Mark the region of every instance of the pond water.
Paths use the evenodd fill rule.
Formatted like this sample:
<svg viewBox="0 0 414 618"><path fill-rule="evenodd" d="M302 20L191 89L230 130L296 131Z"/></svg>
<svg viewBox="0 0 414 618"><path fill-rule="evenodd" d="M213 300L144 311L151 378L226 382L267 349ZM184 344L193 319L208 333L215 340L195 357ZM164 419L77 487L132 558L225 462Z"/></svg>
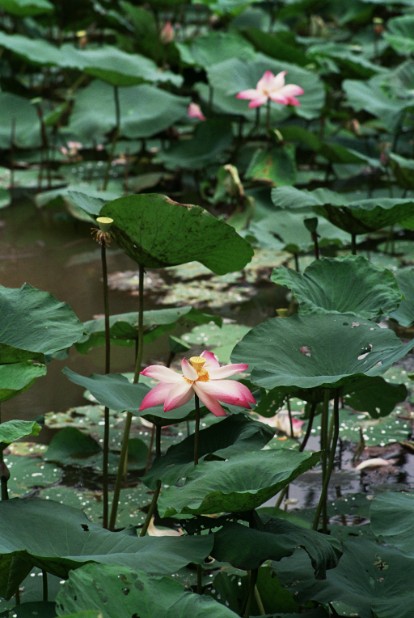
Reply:
<svg viewBox="0 0 414 618"><path fill-rule="evenodd" d="M102 296L100 249L90 235L90 225L77 222L62 213L54 211L39 211L29 200L14 204L0 213L0 268L1 284L7 287L19 287L26 282L51 294L70 305L83 322L102 312L103 303ZM2 412L3 420L14 418L32 418L49 411L56 411L80 404L83 400L81 389L67 380L61 373L62 368L67 365L81 373L103 372L103 352L99 349L85 356L72 350L69 358L64 361L54 361L49 365L47 375L36 382L30 389L3 403ZM115 291L110 296L110 313L134 311L137 307L137 300L127 294ZM134 268L130 259L121 251L114 247L108 251L108 272ZM130 370L132 354L131 349L113 347L112 371Z"/></svg>

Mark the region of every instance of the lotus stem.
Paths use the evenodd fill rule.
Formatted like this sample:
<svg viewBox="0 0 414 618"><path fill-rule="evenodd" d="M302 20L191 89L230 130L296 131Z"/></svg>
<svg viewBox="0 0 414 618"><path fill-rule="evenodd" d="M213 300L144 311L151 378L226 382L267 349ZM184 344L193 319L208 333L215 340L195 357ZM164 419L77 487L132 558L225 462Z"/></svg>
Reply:
<svg viewBox="0 0 414 618"><path fill-rule="evenodd" d="M195 420L194 443L194 465L198 465L199 461L199 442L200 420L200 406L199 399L197 395L195 395Z"/></svg>
<svg viewBox="0 0 414 618"><path fill-rule="evenodd" d="M311 406L308 423L305 435L302 442L299 447L299 452L303 452L305 449L308 441L311 434L313 424L315 416L315 413L317 405L314 401Z"/></svg>
<svg viewBox="0 0 414 618"><path fill-rule="evenodd" d="M271 100L270 97L267 101L266 108L266 128L268 133L270 130L270 126L271 110L270 103L271 105Z"/></svg>
<svg viewBox="0 0 414 618"><path fill-rule="evenodd" d="M331 477L334 466L336 450L339 436L339 402L340 400L339 389L336 389L334 394L333 417L333 433L329 451L329 457L327 461L327 467L323 482L321 495L314 521L314 529L317 529L323 505L323 524L322 531L326 533L328 530L327 505L327 501L330 478Z"/></svg>
<svg viewBox="0 0 414 618"><path fill-rule="evenodd" d="M103 449L103 527L108 528L109 505L108 492L108 474L109 452L110 430L110 420L109 407L104 407L104 426ZM106 241L104 240L101 245L101 257L103 285L104 316L105 330L105 374L110 373L110 332L109 313L107 263L106 254Z"/></svg>
<svg viewBox="0 0 414 618"><path fill-rule="evenodd" d="M127 412L123 437L122 440L121 451L118 465L117 476L114 489L114 495L112 505L109 527L110 530L114 530L116 522L121 486L127 461L128 443L132 419L132 412ZM138 384L143 355L143 349L144 331L143 327L144 313L144 267L139 263L139 279L138 290L139 294L138 311L138 324L137 347L136 359L133 383Z"/></svg>
<svg viewBox="0 0 414 618"><path fill-rule="evenodd" d="M356 255L357 253L356 235L355 233L351 233L351 251L352 255Z"/></svg>
<svg viewBox="0 0 414 618"><path fill-rule="evenodd" d="M288 413L289 421L290 437L293 438L294 438L293 422L291 406L290 401L290 397L288 396L286 400L286 402Z"/></svg>
<svg viewBox="0 0 414 618"><path fill-rule="evenodd" d="M9 496L8 495L8 481L10 477L10 473L8 468L4 461L3 451L0 447L0 474L1 496L1 500L8 500ZM1 414L1 403L0 406L0 425L2 421Z"/></svg>
<svg viewBox="0 0 414 618"><path fill-rule="evenodd" d="M253 569L248 572L249 582L248 595L245 608L243 615L243 618L249 618L250 614L250 610L252 602L255 596L256 585L258 574L258 569Z"/></svg>
<svg viewBox="0 0 414 618"><path fill-rule="evenodd" d="M326 504L324 498L324 493L323 489L326 484L328 465L328 434L329 412L329 406L330 394L329 389L325 389L321 422L321 432L320 443L322 458L322 488L320 498L317 507L313 524L313 528L317 531L319 524L321 513L323 518L323 528L325 528L327 515L326 512Z"/></svg>
<svg viewBox="0 0 414 618"><path fill-rule="evenodd" d="M118 141L120 130L121 115L119 95L119 87L115 85L114 88L115 119L115 127L110 151L103 181L102 189L104 192L107 188L110 176L110 171L112 163L115 153L116 145Z"/></svg>
<svg viewBox="0 0 414 618"><path fill-rule="evenodd" d="M43 569L41 570L42 574L42 587L43 593L42 598L44 602L48 602L48 576L47 572Z"/></svg>

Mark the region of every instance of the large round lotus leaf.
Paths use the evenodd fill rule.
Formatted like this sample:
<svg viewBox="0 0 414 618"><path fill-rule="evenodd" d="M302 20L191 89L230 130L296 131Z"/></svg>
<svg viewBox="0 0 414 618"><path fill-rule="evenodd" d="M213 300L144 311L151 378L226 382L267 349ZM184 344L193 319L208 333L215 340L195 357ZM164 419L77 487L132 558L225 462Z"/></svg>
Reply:
<svg viewBox="0 0 414 618"><path fill-rule="evenodd" d="M152 85L142 85L119 89L120 117L121 124L120 135L131 138L147 138L167 129L185 116L188 103L188 99L171 94ZM77 94L69 126L71 132L84 142L91 143L96 142L97 136L101 138L115 127L115 104L113 87L106 83L99 81L94 81ZM95 105L99 99L99 108Z"/></svg>
<svg viewBox="0 0 414 618"><path fill-rule="evenodd" d="M51 354L68 348L82 336L83 330L82 324L68 305L55 299L52 295L24 283L20 289L8 288L0 286L0 346L7 346L34 353Z"/></svg>
<svg viewBox="0 0 414 618"><path fill-rule="evenodd" d="M50 13L54 11L53 5L47 0L0 0L0 8L9 13L19 16L30 16L47 13Z"/></svg>
<svg viewBox="0 0 414 618"><path fill-rule="evenodd" d="M308 119L319 116L325 100L325 94L322 82L317 74L301 68L296 65L278 61L262 54L256 54L254 59L247 61L237 56L212 65L207 68L209 82L214 92L223 96L222 103L226 105L224 111L235 114L242 114L253 119L255 118L255 110L248 109L248 101L236 99L236 95L241 91L255 88L257 83L264 73L269 70L276 74L281 71L287 71L286 82L300 85L304 90L304 94L300 98L300 106L295 108L295 113ZM290 114L291 108L274 103L271 107L276 110L283 110L285 116Z"/></svg>
<svg viewBox="0 0 414 618"><path fill-rule="evenodd" d="M365 538L357 538L346 541L343 554L337 567L328 571L325 580L317 580L310 576L309 570L300 572L294 562L286 561L278 573L282 570L282 581L290 580L293 590L300 595L302 601L310 600L329 605L335 608L337 603L345 603L348 612L337 614L344 616L357 616L361 618L412 618L412 583L414 575L414 560L389 545L378 544Z"/></svg>
<svg viewBox="0 0 414 618"><path fill-rule="evenodd" d="M389 95L386 88L384 88L382 82L384 78L380 75L372 78L367 82L362 80L345 80L342 85L344 92L346 93L349 105L356 111L363 110L375 116L384 127L388 130L395 130L401 118L402 112L412 104L411 100L402 99L398 97L393 97Z"/></svg>
<svg viewBox="0 0 414 618"><path fill-rule="evenodd" d="M21 148L28 148L39 147L41 143L39 120L37 116L35 106L30 103L27 99L5 92L0 92L0 114L1 118L0 129L0 148L8 150L11 145L11 137L13 134L13 142L16 147Z"/></svg>
<svg viewBox="0 0 414 618"><path fill-rule="evenodd" d="M374 534L383 540L388 544L396 547L412 557L414 557L414 520L413 516L414 502L414 495L411 493L398 493L390 491L376 496L372 502L370 511L371 519L371 524Z"/></svg>
<svg viewBox="0 0 414 618"><path fill-rule="evenodd" d="M0 45L21 57L31 63L45 65L59 65L63 60L62 51L55 46L40 38L36 39L32 39L18 34L11 35L4 32L0 32Z"/></svg>
<svg viewBox="0 0 414 618"><path fill-rule="evenodd" d="M235 32L212 32L193 39L187 49L183 49L184 45L179 48L184 62L191 62L196 64L205 69L207 67L225 60L237 58L245 60L253 59L255 55L255 51L252 45L247 42L245 38Z"/></svg>
<svg viewBox="0 0 414 618"><path fill-rule="evenodd" d="M95 49L88 49L78 53L84 63L83 70L87 73L103 80L115 86L129 86L141 83L144 81L155 83L169 82L179 87L182 81L182 77L171 72L162 70L150 59L138 54L129 54L113 46L106 45Z"/></svg>
<svg viewBox="0 0 414 618"><path fill-rule="evenodd" d="M48 500L32 499L15 499L0 502L0 595L8 597L16 591L11 588L9 568L12 560L16 566L13 571L14 583L22 581L33 566L38 566L58 576L66 577L69 570L90 562L121 565L155 574L170 574L184 567L191 562L200 563L208 556L212 547L213 539L207 536L189 537L135 537L126 532L109 532L98 525L91 523L81 511Z"/></svg>
<svg viewBox="0 0 414 618"><path fill-rule="evenodd" d="M184 485L168 487L161 492L159 500L159 511L162 518L179 513L188 514L213 514L225 512L241 512L253 510L271 498L298 476L319 462L319 453L300 453L283 449L283 451L270 450L246 453L232 457L225 461L204 461L198 464L188 476Z"/></svg>
<svg viewBox="0 0 414 618"><path fill-rule="evenodd" d="M154 268L177 265L192 261L198 261L217 274L223 274L239 270L249 262L253 255L253 251L249 243L240 237L231 226L213 216L199 206L177 203L165 196L154 194L143 194L124 197L104 205L100 215L111 217L114 221L111 231L120 245L130 257L143 266Z"/></svg>
<svg viewBox="0 0 414 618"><path fill-rule="evenodd" d="M351 377L363 374L373 376L378 375L408 353L414 346L414 342L403 345L394 333L371 322L361 320L345 314L328 314L310 315L270 319L253 328L234 349L232 356L233 362L245 362L249 364L252 382L269 389L279 386L293 386L301 388L312 388L320 386L337 387L348 381Z"/></svg>
<svg viewBox="0 0 414 618"><path fill-rule="evenodd" d="M387 20L387 28L384 34L384 38L391 46L397 52L407 56L414 52L414 15L402 15L389 20Z"/></svg>
<svg viewBox="0 0 414 618"><path fill-rule="evenodd" d="M271 277L273 282L288 287L293 293L300 306L300 313L324 313L328 312L351 313L366 319L376 319L383 315L387 315L397 307L401 301L402 296L394 276L390 271L376 267L363 257L348 256L343 258L324 258L315 261L305 269L304 274L282 267L274 270Z"/></svg>
<svg viewBox="0 0 414 618"><path fill-rule="evenodd" d="M4 401L30 387L34 380L45 375L46 373L46 365L39 363L34 363L30 361L18 362L7 364L0 364L0 401Z"/></svg>
<svg viewBox="0 0 414 618"><path fill-rule="evenodd" d="M301 190L291 187L281 187L272 189L272 200L278 208L292 211L312 208L314 212L323 216L336 226L350 233L361 234L381 229L387 226L398 223L410 229L414 227L414 198L359 198L354 194L341 194L322 188L313 191Z"/></svg>
<svg viewBox="0 0 414 618"><path fill-rule="evenodd" d="M397 309L389 315L390 317L397 321L402 327L408 327L412 325L414 321L414 269L410 268L411 269L402 269L397 271L395 275L398 285L403 295L403 300Z"/></svg>
<svg viewBox="0 0 414 618"><path fill-rule="evenodd" d="M143 571L138 571L110 565L87 565L70 574L68 581L59 593L56 600L58 617L70 612L92 609L105 610L105 618L130 618L134 616L141 618L210 618L237 618L238 615L209 596L192 593L184 589L178 582L168 578L153 578Z"/></svg>

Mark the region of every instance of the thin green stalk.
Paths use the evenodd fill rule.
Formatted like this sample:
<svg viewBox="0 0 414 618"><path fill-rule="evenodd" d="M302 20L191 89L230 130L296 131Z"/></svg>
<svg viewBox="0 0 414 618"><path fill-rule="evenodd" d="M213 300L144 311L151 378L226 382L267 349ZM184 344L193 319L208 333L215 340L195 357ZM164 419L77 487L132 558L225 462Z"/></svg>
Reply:
<svg viewBox="0 0 414 618"><path fill-rule="evenodd" d="M9 496L8 495L8 481L10 477L10 473L4 461L3 451L4 450L0 449L0 474L1 496L1 500L8 500ZM0 424L2 423L1 412L1 404L0 407Z"/></svg>
<svg viewBox="0 0 414 618"><path fill-rule="evenodd" d="M199 399L197 395L195 395L195 421L194 444L194 465L198 465L199 461L199 441L200 419L200 406Z"/></svg>
<svg viewBox="0 0 414 618"><path fill-rule="evenodd" d="M42 574L42 587L43 593L42 597L44 602L48 602L48 576L47 572L43 569L41 570Z"/></svg>
<svg viewBox="0 0 414 618"><path fill-rule="evenodd" d="M120 108L119 91L119 87L115 85L114 88L115 119L115 127L111 147L109 154L103 182L102 189L104 192L107 188L110 176L110 171L116 148L120 132L121 113Z"/></svg>
<svg viewBox="0 0 414 618"><path fill-rule="evenodd" d="M294 439L293 420L291 406L289 397L287 397L286 403L288 411L289 422L290 430L290 437Z"/></svg>
<svg viewBox="0 0 414 618"><path fill-rule="evenodd" d="M146 519L140 533L140 536L145 536L146 534L152 518L155 512L161 487L161 482L160 479L157 483L156 489L153 496ZM156 458L161 457L161 426L156 424L155 429L155 444Z"/></svg>
<svg viewBox="0 0 414 618"><path fill-rule="evenodd" d="M197 564L196 566L197 578L197 582L196 586L197 594L199 594L201 595L203 591L202 584L202 568L200 564Z"/></svg>
<svg viewBox="0 0 414 618"><path fill-rule="evenodd" d="M271 113L271 109L270 104L271 106L271 100L269 99L267 100L266 111L266 128L269 133L270 129L270 123Z"/></svg>
<svg viewBox="0 0 414 618"><path fill-rule="evenodd" d="M249 618L250 614L251 605L253 600L255 596L256 585L258 574L258 569L253 569L248 572L249 576L249 582L248 595L245 608L243 615L243 618Z"/></svg>
<svg viewBox="0 0 414 618"><path fill-rule="evenodd" d="M306 447L308 441L311 434L313 423L314 421L317 404L316 403L312 403L312 404L309 416L308 423L305 435L302 442L299 447L299 452L303 452Z"/></svg>
<svg viewBox="0 0 414 618"><path fill-rule="evenodd" d="M103 527L108 529L109 507L109 483L108 476L109 454L110 432L110 418L109 407L104 407L104 425L102 470L103 478ZM105 334L105 374L110 373L110 333L109 310L108 279L106 247L106 241L104 237L101 243L101 261L102 267L103 289L104 316Z"/></svg>
<svg viewBox="0 0 414 618"><path fill-rule="evenodd" d="M351 251L352 255L356 255L357 253L356 235L355 233L351 233Z"/></svg>
<svg viewBox="0 0 414 618"><path fill-rule="evenodd" d="M322 506L324 506L324 513L322 531L327 533L328 529L327 508L327 499L330 479L334 468L335 457L339 434L339 406L340 398L339 391L337 388L334 394L333 417L333 433L329 451L329 458L327 463L327 467L322 489L321 495L314 521L314 529L316 529L318 525L320 516L322 512Z"/></svg>
<svg viewBox="0 0 414 618"><path fill-rule="evenodd" d="M323 519L326 520L326 505L324 502L323 488L326 482L328 465L328 434L329 412L329 406L330 394L329 389L325 389L321 421L321 435L320 439L322 464L322 489L319 501L317 507L313 524L313 529L318 530L319 522L322 512L323 514Z"/></svg>
<svg viewBox="0 0 414 618"><path fill-rule="evenodd" d="M254 596L259 609L260 614L261 616L265 616L266 615L266 611L264 607L263 602L260 595L259 591L256 584L254 591Z"/></svg>
<svg viewBox="0 0 414 618"><path fill-rule="evenodd" d="M115 528L118 506L122 481L127 460L128 444L132 419L132 413L127 412L123 437L122 440L121 451L118 465L117 476L114 489L114 495L112 505L109 527L110 531ZM140 263L139 268L139 280L138 291L139 295L138 310L138 325L137 350L133 384L138 383L141 366L142 364L144 331L143 327L144 311L144 268Z"/></svg>

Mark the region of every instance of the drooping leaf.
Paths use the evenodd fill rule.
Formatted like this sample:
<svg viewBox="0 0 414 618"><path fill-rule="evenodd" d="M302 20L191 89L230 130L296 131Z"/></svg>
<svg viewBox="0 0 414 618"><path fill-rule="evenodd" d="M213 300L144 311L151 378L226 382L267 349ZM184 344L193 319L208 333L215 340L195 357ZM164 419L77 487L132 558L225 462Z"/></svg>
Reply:
<svg viewBox="0 0 414 618"><path fill-rule="evenodd" d="M407 396L407 387L403 384L395 384L388 382L379 376L374 377L370 376L360 376L354 380L351 380L343 389L346 404L356 410L369 412L371 418L377 418L386 416L392 412L397 404L405 400Z"/></svg>
<svg viewBox="0 0 414 618"><path fill-rule="evenodd" d="M296 169L294 149L290 146L276 147L269 150L257 150L254 154L246 172L246 177L251 179L270 182L275 186L293 185L296 180Z"/></svg>
<svg viewBox="0 0 414 618"><path fill-rule="evenodd" d="M0 147L3 149L10 149L12 140L15 147L20 148L31 148L41 146L39 120L36 113L36 108L25 98L6 92L0 92L0 113L2 120L0 128Z"/></svg>
<svg viewBox="0 0 414 618"><path fill-rule="evenodd" d="M258 568L264 562L268 560L278 561L285 557L293 554L297 547L303 547L310 557L317 576L324 577L326 570L335 566L339 556L339 544L316 532L299 527L287 521L276 519L270 519L259 529L253 529L235 523L225 526L218 532L214 534L214 545L212 555L221 562L229 562L235 567L246 570Z"/></svg>
<svg viewBox="0 0 414 618"><path fill-rule="evenodd" d="M53 12L54 10L53 4L46 0L0 0L0 8L7 12L17 16L31 16Z"/></svg>
<svg viewBox="0 0 414 618"><path fill-rule="evenodd" d="M413 41L414 31L414 15L402 15L393 18L387 21L387 28L384 34L385 39L397 52L407 56L414 52L414 45Z"/></svg>
<svg viewBox="0 0 414 618"><path fill-rule="evenodd" d="M144 571L109 565L87 565L70 574L68 582L57 597L57 606L58 616L63 616L67 613L84 609L105 609L105 618L130 618L134 615L144 618L168 618L172 616L176 618L208 618L212 616L219 618L236 618L236 614L207 595L201 595L188 592L177 582L169 578L152 578Z"/></svg>
<svg viewBox="0 0 414 618"><path fill-rule="evenodd" d="M322 188L311 191L297 189L293 187L280 187L272 189L272 200L277 207L284 210L299 210L311 208L314 212L323 216L335 225L350 233L361 234L381 229L389 225L399 223L411 229L414 224L414 217L412 213L414 204L414 198L362 198L358 199L356 195L341 194Z"/></svg>
<svg viewBox="0 0 414 618"><path fill-rule="evenodd" d="M319 453L302 453L291 451L279 451L267 450L237 455L226 461L203 461L187 476L186 483L181 486L170 486L162 491L159 500L160 516L165 517L178 513L189 514L212 514L226 512L240 512L253 510L272 497L295 478L314 465L319 461Z"/></svg>
<svg viewBox="0 0 414 618"><path fill-rule="evenodd" d="M147 573L162 574L172 573L192 562L200 562L211 552L212 540L208 537L135 537L123 532L110 532L89 521L81 511L46 500L32 499L15 499L0 502L0 516L2 524L0 531L0 595L9 598L16 590L11 588L8 569L12 561L20 561L21 565L16 565L13 584L22 580L33 566L38 566L60 577L66 577L70 569L76 568L88 562L122 565L135 569L143 570Z"/></svg>
<svg viewBox="0 0 414 618"><path fill-rule="evenodd" d="M110 217L115 221L111 230L118 242L130 257L143 266L157 268L185 263L195 260L200 262L217 274L223 274L243 268L253 255L253 251L249 244L237 234L231 226L211 215L199 206L180 204L164 196L153 194L127 196L106 204L101 211L101 215Z"/></svg>
<svg viewBox="0 0 414 618"><path fill-rule="evenodd" d="M21 439L25 437L38 435L41 431L41 427L36 421L14 420L6 421L0 424L0 443L6 445Z"/></svg>
<svg viewBox="0 0 414 618"><path fill-rule="evenodd" d="M19 289L0 287L0 344L3 349L10 348L15 348L33 353L45 354L49 355L69 347L82 336L82 324L67 304L56 300L52 295L25 284ZM8 352L4 351L3 357Z"/></svg>
<svg viewBox="0 0 414 618"><path fill-rule="evenodd" d="M217 457L226 458L239 454L244 453L264 447L274 435L274 431L262 423L251 420L242 414L230 416L219 422L215 423L209 427L200 431L199 438L199 455L200 459L207 455L213 454ZM194 433L178 444L170 447L164 456L155 461L149 472L145 476L143 480L150 487L155 487L157 480L162 479L163 483L171 485L175 483L181 478L186 476L187 472L192 470L194 463Z"/></svg>
<svg viewBox="0 0 414 618"><path fill-rule="evenodd" d="M46 365L39 363L34 363L30 361L18 362L6 364L0 364L0 401L5 401L30 387L36 379L45 375L46 373Z"/></svg>
<svg viewBox="0 0 414 618"><path fill-rule="evenodd" d="M371 376L378 376L395 362L403 357L412 349L414 342L403 345L393 332L362 319L354 320L350 315L330 314L320 315L293 316L286 318L273 318L253 328L235 348L232 357L235 362L247 362L251 371L251 379L254 384L270 389L279 386L293 386L301 388L328 387L339 387L353 377L363 374Z"/></svg>
<svg viewBox="0 0 414 618"><path fill-rule="evenodd" d="M272 281L289 288L293 293L300 306L300 313L325 313L329 312L350 313L366 319L377 319L382 315L387 315L397 307L401 301L401 294L394 276L389 270L379 268L371 264L369 260L361 256L349 256L341 258L324 258L315 261L301 273L282 267L275 269L272 274Z"/></svg>

